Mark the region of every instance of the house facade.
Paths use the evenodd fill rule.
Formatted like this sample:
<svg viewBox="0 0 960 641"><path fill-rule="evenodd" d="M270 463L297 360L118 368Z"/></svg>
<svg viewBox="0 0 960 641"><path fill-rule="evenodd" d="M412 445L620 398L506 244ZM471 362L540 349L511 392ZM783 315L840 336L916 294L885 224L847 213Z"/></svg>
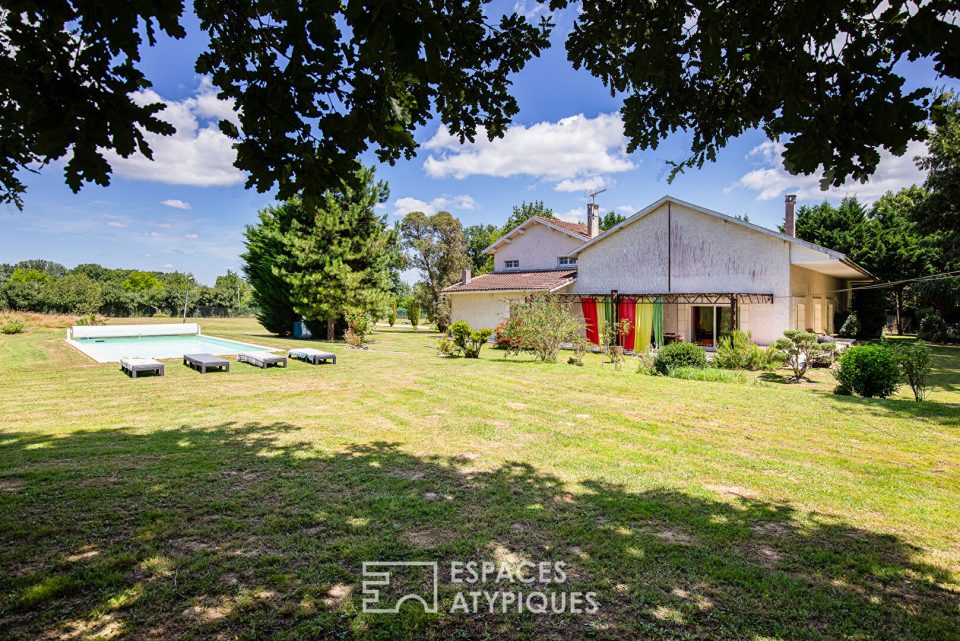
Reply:
<svg viewBox="0 0 960 641"><path fill-rule="evenodd" d="M536 218L530 219L485 250L494 256L495 272L473 278L466 272L462 280L443 291L451 299L453 320L465 320L473 326L494 327L509 316L511 306L537 293L552 292L569 304L571 313L583 321L588 338L595 338L595 304L606 305L607 318L643 319L643 309L656 309L658 327L667 340L691 341L708 348L734 329L748 330L759 344L768 344L790 329L804 329L823 334L834 332L834 313L848 306L851 283L874 280L872 276L840 253L793 237L795 197L786 197L784 235L666 195L604 233L598 232L599 206L588 205L586 226ZM649 324L638 319L635 332L650 333Z"/></svg>

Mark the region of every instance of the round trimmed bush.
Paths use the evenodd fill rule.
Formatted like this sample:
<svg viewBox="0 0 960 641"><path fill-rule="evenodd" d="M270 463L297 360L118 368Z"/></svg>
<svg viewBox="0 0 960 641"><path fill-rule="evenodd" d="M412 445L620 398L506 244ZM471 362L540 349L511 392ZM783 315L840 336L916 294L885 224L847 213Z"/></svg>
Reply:
<svg viewBox="0 0 960 641"><path fill-rule="evenodd" d="M703 368L707 366L706 352L703 348L693 343L679 342L673 342L659 349L654 360L654 367L659 374L667 375L669 369L677 367L686 367Z"/></svg>
<svg viewBox="0 0 960 641"><path fill-rule="evenodd" d="M875 397L884 398L893 394L898 388L901 376L897 356L892 348L882 345L873 344L853 347L849 349L840 357L838 367L834 374L838 382L836 393L846 395L854 393L864 397Z"/></svg>

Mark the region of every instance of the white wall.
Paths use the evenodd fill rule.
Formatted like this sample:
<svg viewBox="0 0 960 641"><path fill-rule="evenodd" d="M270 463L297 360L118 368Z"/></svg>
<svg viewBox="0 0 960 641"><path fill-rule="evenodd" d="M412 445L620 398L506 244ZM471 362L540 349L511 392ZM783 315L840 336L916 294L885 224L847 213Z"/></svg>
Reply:
<svg viewBox="0 0 960 641"><path fill-rule="evenodd" d="M755 340L762 343L772 342L790 327L790 251L788 242L674 203L665 204L609 237L584 250L578 257L578 277L573 290L582 293L605 293L615 289L623 293L756 293L775 295L774 304L752 304L741 327L752 331ZM689 307L678 308L677 327L689 326ZM668 219L672 228L668 235Z"/></svg>
<svg viewBox="0 0 960 641"><path fill-rule="evenodd" d="M807 330L818 330L824 333L831 333L840 328L834 328L832 315L828 312L831 308L835 310L843 308L846 298L845 293L836 290L844 290L849 286L848 281L797 266L792 266L791 273L792 316L791 317L792 327ZM804 312L803 318L797 318L798 305L802 305ZM816 313L819 306L819 319Z"/></svg>
<svg viewBox="0 0 960 641"><path fill-rule="evenodd" d="M534 223L521 234L517 234L510 238L511 243L500 245L494 255L495 271L504 271L506 260L520 260L520 270L549 269L558 268L558 257L567 255L586 241L576 238L538 223Z"/></svg>
<svg viewBox="0 0 960 641"><path fill-rule="evenodd" d="M474 329L489 328L493 329L510 315L510 304L524 301L524 294L519 292L487 293L458 293L449 295L452 306L452 322L464 320Z"/></svg>

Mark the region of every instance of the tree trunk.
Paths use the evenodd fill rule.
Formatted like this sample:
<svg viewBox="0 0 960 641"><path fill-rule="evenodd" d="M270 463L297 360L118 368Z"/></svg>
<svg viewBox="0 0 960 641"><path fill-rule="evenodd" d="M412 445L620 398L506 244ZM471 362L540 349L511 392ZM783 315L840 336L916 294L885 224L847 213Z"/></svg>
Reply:
<svg viewBox="0 0 960 641"><path fill-rule="evenodd" d="M898 335L903 335L903 289L899 289L894 291L896 314L896 323Z"/></svg>
<svg viewBox="0 0 960 641"><path fill-rule="evenodd" d="M332 317L327 320L327 340L332 342L335 338L335 321Z"/></svg>

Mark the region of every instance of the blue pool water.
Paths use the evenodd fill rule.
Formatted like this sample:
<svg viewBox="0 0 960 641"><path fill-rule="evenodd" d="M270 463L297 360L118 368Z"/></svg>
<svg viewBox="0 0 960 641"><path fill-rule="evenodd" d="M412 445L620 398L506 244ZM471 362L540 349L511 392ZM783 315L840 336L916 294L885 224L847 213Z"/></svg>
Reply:
<svg viewBox="0 0 960 641"><path fill-rule="evenodd" d="M164 359L179 358L188 353L209 353L220 355L257 352L274 349L266 347L202 335L175 335L170 336L115 337L109 338L79 338L68 341L85 354L98 362L116 362L122 358L135 357Z"/></svg>

